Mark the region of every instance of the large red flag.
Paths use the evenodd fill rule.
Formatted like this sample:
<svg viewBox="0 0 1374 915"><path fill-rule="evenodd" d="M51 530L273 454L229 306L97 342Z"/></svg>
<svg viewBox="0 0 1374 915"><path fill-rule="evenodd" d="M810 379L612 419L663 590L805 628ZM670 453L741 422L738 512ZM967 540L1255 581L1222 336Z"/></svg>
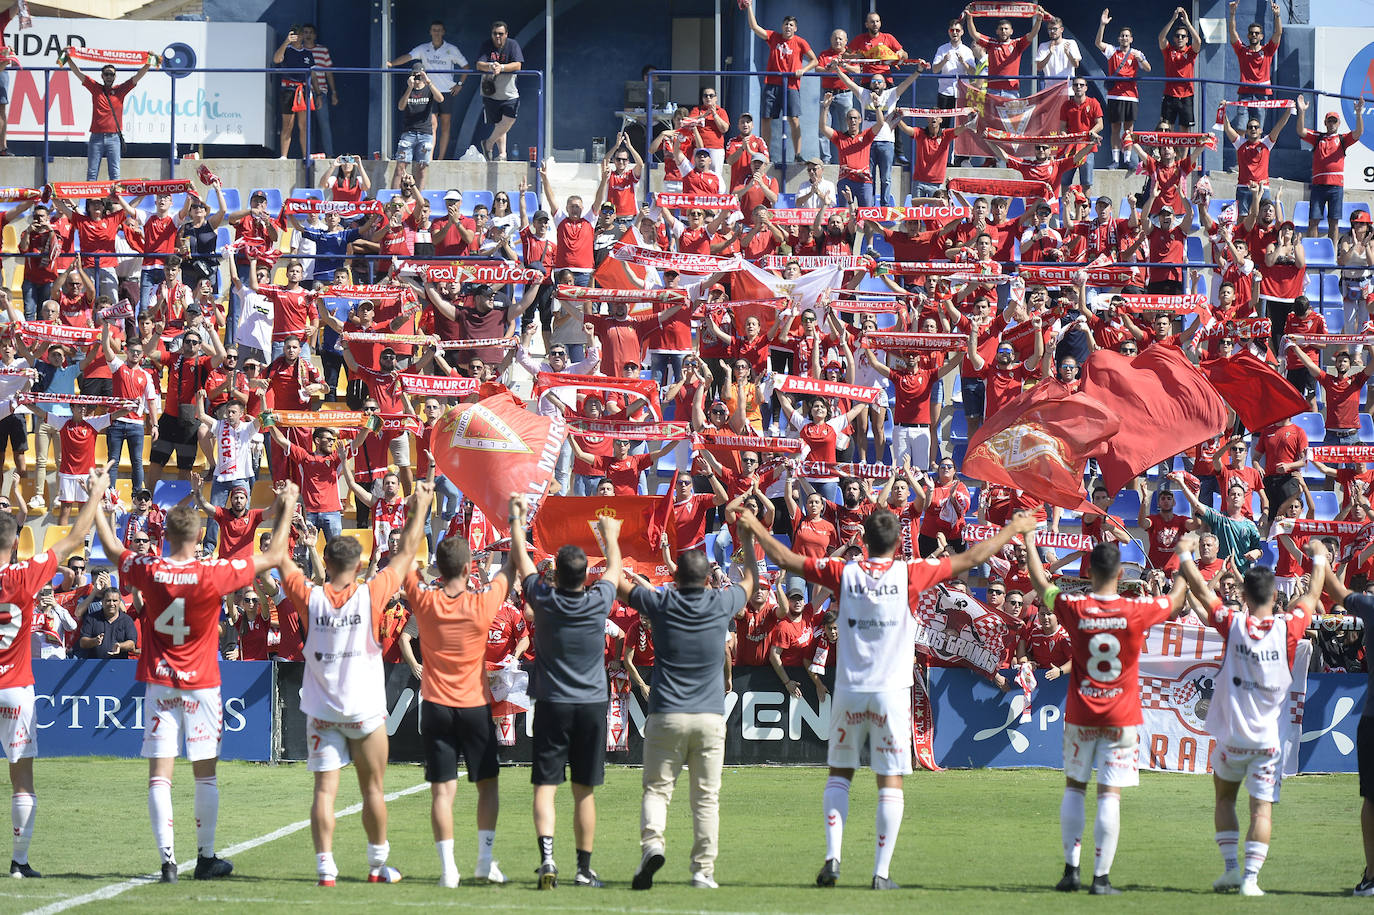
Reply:
<svg viewBox="0 0 1374 915"><path fill-rule="evenodd" d="M1178 347L1156 343L1134 357L1104 349L1094 352L1083 365L1082 391L1106 406L1120 421L1120 429L1103 453L1096 456L1108 491L1114 494L1145 469L1213 437L1223 430L1227 416L1226 406L1202 373L1187 358Z"/></svg>
<svg viewBox="0 0 1374 915"><path fill-rule="evenodd" d="M967 476L1018 489L1058 506L1077 511L1097 511L1083 496L1082 477L1087 459L1100 453L1105 445L1118 431L1119 421L1108 408L1082 392L1074 392L1056 380L1047 380L1018 396L985 422L971 438L962 469Z"/></svg>
<svg viewBox="0 0 1374 915"><path fill-rule="evenodd" d="M534 510L548 489L567 431L562 416L543 416L526 409L520 400L506 392L451 409L436 422L430 442L435 462L444 475L485 513L494 526L504 535L508 534L508 500L511 493L523 493Z"/></svg>
<svg viewBox="0 0 1374 915"><path fill-rule="evenodd" d="M1067 95L1065 83L1055 82L1039 92L1023 97L986 91L967 81L961 79L958 84L959 105L977 110L979 130L966 132L956 138L954 146L956 156L994 157L993 147L981 134L984 129L993 129L1010 134L1033 136L1059 133L1061 107ZM999 143L1001 150L1009 155L1033 156L1033 143ZM1064 148L1055 155L1066 155L1072 153L1072 148Z"/></svg>
<svg viewBox="0 0 1374 915"><path fill-rule="evenodd" d="M587 497L557 496L546 499L535 516L531 530L536 552L553 555L564 545L580 546L592 562L604 557L604 548L596 528L598 518L605 515L622 520L619 543L626 565L652 579L661 580L669 578L660 545L661 535L668 533L671 555L676 553L676 527L669 523L673 496L671 487L663 496L599 496Z"/></svg>
<svg viewBox="0 0 1374 915"><path fill-rule="evenodd" d="M1267 363L1248 351L1243 351L1229 358L1218 358L1202 362L1199 367L1209 382L1235 411L1245 426L1253 432L1308 410L1308 404L1299 392L1281 375Z"/></svg>

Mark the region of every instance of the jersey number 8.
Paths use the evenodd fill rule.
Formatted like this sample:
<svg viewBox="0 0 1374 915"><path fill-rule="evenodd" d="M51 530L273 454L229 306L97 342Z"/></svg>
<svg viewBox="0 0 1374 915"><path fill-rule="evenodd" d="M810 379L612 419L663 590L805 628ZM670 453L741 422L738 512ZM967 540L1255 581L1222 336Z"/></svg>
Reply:
<svg viewBox="0 0 1374 915"><path fill-rule="evenodd" d="M1099 633L1091 638L1088 645L1089 657L1087 673L1094 680L1101 682L1114 682L1122 672L1122 663L1119 657L1121 646L1116 636L1104 633Z"/></svg>

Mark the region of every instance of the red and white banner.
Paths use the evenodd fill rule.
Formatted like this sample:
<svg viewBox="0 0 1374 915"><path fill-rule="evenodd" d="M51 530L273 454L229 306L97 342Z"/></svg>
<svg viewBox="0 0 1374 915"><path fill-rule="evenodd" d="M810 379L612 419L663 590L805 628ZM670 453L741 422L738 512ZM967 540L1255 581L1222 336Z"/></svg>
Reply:
<svg viewBox="0 0 1374 915"><path fill-rule="evenodd" d="M1087 285L1098 287L1120 287L1130 285L1143 285L1143 279L1136 269L1127 265L1117 264L1082 267L1059 267L1021 264L1017 273L1029 284L1056 285L1075 285L1083 278Z"/></svg>
<svg viewBox="0 0 1374 915"><path fill-rule="evenodd" d="M999 18L1033 18L1038 15L1044 18L1048 15L1043 7L1035 3L1027 2L999 2L999 0L975 0L966 6L965 11L976 17Z"/></svg>
<svg viewBox="0 0 1374 915"><path fill-rule="evenodd" d="M23 187L6 187L0 189L0 202L18 202L43 199L44 189Z"/></svg>
<svg viewBox="0 0 1374 915"><path fill-rule="evenodd" d="M549 498L535 517L530 527L531 542L538 553L553 555L566 544L582 547L590 560L605 558L605 547L596 523L600 517L607 516L622 521L619 539L622 559L652 568L662 563L661 537L667 533L670 551L676 551L676 525L671 523L674 494L671 487L661 496L593 496L585 497L557 496Z"/></svg>
<svg viewBox="0 0 1374 915"><path fill-rule="evenodd" d="M873 259L866 255L821 255L787 256L771 255L758 260L758 265L767 270L782 270L790 263L796 263L802 271L808 271L831 267L840 267L846 270L872 270L874 263Z"/></svg>
<svg viewBox="0 0 1374 915"><path fill-rule="evenodd" d="M934 759L934 721L933 708L928 695L928 682L927 671L921 659L917 659L913 673L912 702L913 745L914 761L924 769L930 771L944 771Z"/></svg>
<svg viewBox="0 0 1374 915"><path fill-rule="evenodd" d="M15 396L16 401L23 403L50 403L91 406L102 406L114 409L137 409L136 402L117 397L39 392L25 392Z"/></svg>
<svg viewBox="0 0 1374 915"><path fill-rule="evenodd" d="M1007 617L984 605L968 593L938 585L921 593L915 608L917 652L947 665L967 666L991 676L999 669L1005 637L1011 623Z"/></svg>
<svg viewBox="0 0 1374 915"><path fill-rule="evenodd" d="M51 196L66 199L97 198L107 197L116 192L118 183L114 181L90 181L86 182L51 182L48 186Z"/></svg>
<svg viewBox="0 0 1374 915"><path fill-rule="evenodd" d="M780 226L808 226L813 225L820 208L786 208L770 210L769 219L773 224ZM825 220L834 215L846 216L849 211L846 207L830 207L825 209L822 219Z"/></svg>
<svg viewBox="0 0 1374 915"><path fill-rule="evenodd" d="M974 210L970 207L953 205L949 206L914 205L903 207L858 207L857 212L857 219L879 222L894 221L930 220L948 222L953 219L971 218Z"/></svg>
<svg viewBox="0 0 1374 915"><path fill-rule="evenodd" d="M897 108L897 114L901 117L952 118L966 117L975 113L975 109L967 107L949 109L931 108Z"/></svg>
<svg viewBox="0 0 1374 915"><path fill-rule="evenodd" d="M42 322L30 321L19 324L19 333L27 339L50 343L79 346L91 346L100 342L101 331L97 328L80 327Z"/></svg>
<svg viewBox="0 0 1374 915"><path fill-rule="evenodd" d="M133 304L127 301L123 301L100 311L98 315L102 322L107 322L117 319L132 318L134 314Z"/></svg>
<svg viewBox="0 0 1374 915"><path fill-rule="evenodd" d="M887 480L892 474L894 469L891 465L847 462L837 462L802 460L799 464L799 474L807 479L846 476L872 480Z"/></svg>
<svg viewBox="0 0 1374 915"><path fill-rule="evenodd" d="M952 177L947 182L950 191L955 192L988 196L1021 197L1031 199L1051 199L1054 195L1050 185L1044 182L1020 179L1007 179Z"/></svg>
<svg viewBox="0 0 1374 915"><path fill-rule="evenodd" d="M386 343L391 344L418 345L429 345L432 341L432 337L421 335L358 331L360 332L350 332L340 335L344 342Z"/></svg>
<svg viewBox="0 0 1374 915"><path fill-rule="evenodd" d="M1201 774L1210 772L1209 763L1216 753L1215 740L1206 728L1206 718L1225 651L1225 639L1212 628L1164 622L1147 630L1139 660L1140 695L1143 718L1139 742L1141 766L1156 770ZM1293 678L1279 719L1284 776L1296 774L1303 727L1303 707L1307 689L1311 643L1303 639L1297 643L1292 670Z"/></svg>
<svg viewBox="0 0 1374 915"><path fill-rule="evenodd" d="M1374 334L1290 334L1286 336L1290 342L1302 346L1327 346L1331 345L1350 346L1374 345Z"/></svg>
<svg viewBox="0 0 1374 915"><path fill-rule="evenodd" d="M379 301L388 301L415 298L413 288L406 286L395 286L379 284L339 284L328 286L322 291L322 295L341 298Z"/></svg>
<svg viewBox="0 0 1374 915"><path fill-rule="evenodd" d="M120 179L117 183L120 192L127 195L139 196L189 193L195 196L199 196L192 182L184 179L160 180Z"/></svg>
<svg viewBox="0 0 1374 915"><path fill-rule="evenodd" d="M907 299L903 298L842 299L832 300L827 298L822 300L819 304L840 312L857 313L886 314L903 311L906 307Z"/></svg>
<svg viewBox="0 0 1374 915"><path fill-rule="evenodd" d="M658 386L652 379L625 378L597 375L541 372L536 378L533 394L542 403L545 398L551 395L568 408L576 408L579 397L594 395L604 402L609 394L618 394L621 400L632 400L637 398L647 404L655 419L661 419L661 409L658 402Z"/></svg>
<svg viewBox="0 0 1374 915"><path fill-rule="evenodd" d="M717 449L740 452L760 452L786 454L802 454L806 444L799 439L791 439L772 437L714 434L708 437L696 432L692 438L693 447L699 449Z"/></svg>
<svg viewBox="0 0 1374 915"><path fill-rule="evenodd" d="M697 274L707 274L719 272L727 272L736 268L738 263L738 258L728 258L705 254L696 254L668 251L636 245L618 243L614 248L612 256L619 260L651 268L675 270L680 273Z"/></svg>
<svg viewBox="0 0 1374 915"><path fill-rule="evenodd" d="M983 138L1004 145L1030 145L1069 146L1081 144L1089 141L1091 134L1085 132L1070 134L1020 134L989 128L983 132Z"/></svg>
<svg viewBox="0 0 1374 915"><path fill-rule="evenodd" d="M1344 542L1354 541L1365 528L1369 526L1369 522L1297 518L1299 519L1281 519L1276 522L1280 531L1295 536L1333 536Z"/></svg>
<svg viewBox="0 0 1374 915"><path fill-rule="evenodd" d="M735 196L728 194L715 195L703 194L692 194L661 192L656 195L655 200L658 207L672 209L697 208L715 210L733 210L738 209L738 200Z"/></svg>
<svg viewBox="0 0 1374 915"><path fill-rule="evenodd" d="M928 352L954 352L966 349L968 342L968 338L959 334L941 333L867 332L862 337L863 345L869 348L897 351Z"/></svg>
<svg viewBox="0 0 1374 915"><path fill-rule="evenodd" d="M686 290L677 288L667 288L648 290L582 287L570 284L561 284L557 286L557 297L569 301L622 302L632 303L645 302L675 303L688 301L688 294Z"/></svg>
<svg viewBox="0 0 1374 915"><path fill-rule="evenodd" d="M1262 338L1270 336L1272 327L1271 318L1254 318L1237 321L1222 322L1215 320L1203 330L1204 338L1211 339L1221 337Z"/></svg>
<svg viewBox="0 0 1374 915"><path fill-rule="evenodd" d="M382 202L374 199L355 201L321 200L310 198L289 198L283 202L281 213L285 216L300 214L316 214L335 213L343 217L362 215L384 215L384 206Z"/></svg>
<svg viewBox="0 0 1374 915"><path fill-rule="evenodd" d="M877 388L860 385L792 375L775 374L775 390L784 393L815 397L840 398L856 402L873 403L877 401L880 392Z"/></svg>
<svg viewBox="0 0 1374 915"><path fill-rule="evenodd" d="M423 275L428 282L440 282L500 284L541 283L547 276L541 269L523 267L518 264L504 261L492 261L477 263L424 264Z"/></svg>
<svg viewBox="0 0 1374 915"><path fill-rule="evenodd" d="M61 53L59 63L63 64L69 59L89 64L110 65L141 68L145 64L151 62L155 68L161 62L154 52L112 49L101 49L86 47L69 46Z"/></svg>
<svg viewBox="0 0 1374 915"><path fill-rule="evenodd" d="M966 131L955 138L953 145L955 156L997 157L1002 149L981 135L982 130L992 129L1018 135L1044 136L1056 133L1062 124L1060 114L1068 92L1068 80L1047 80L1044 89L1023 96L1017 91L998 88L1003 82L999 79L990 89L987 83L994 82L980 75L978 79L961 78L956 85L956 104L975 109L979 130ZM988 190L974 192L1005 196L1022 196L1019 192L1008 192L988 186ZM954 191L962 179L951 179L947 185ZM1032 195L1049 199L1050 195L1033 190ZM1021 89L1025 90L1029 87L1023 82Z"/></svg>
<svg viewBox="0 0 1374 915"><path fill-rule="evenodd" d="M444 350L459 349L467 350L493 347L497 347L505 349L517 346L519 341L514 337L502 337L500 338L483 338L459 340L443 340L438 343L439 348Z"/></svg>
<svg viewBox="0 0 1374 915"><path fill-rule="evenodd" d="M1133 141L1142 146L1185 148L1205 148L1213 151L1218 147L1215 135L1211 133L1197 133L1150 131L1135 131L1125 135L1122 140L1123 144L1129 144Z"/></svg>
<svg viewBox="0 0 1374 915"><path fill-rule="evenodd" d="M1095 544L1093 538L1082 534L1062 533L1051 533L1047 531L1038 531L1036 535L1036 544L1043 547L1079 551L1089 551ZM965 543L974 543L992 539L1000 531L1000 527L993 525L967 525L963 531L963 539ZM1020 542L1020 536L1015 539Z"/></svg>
<svg viewBox="0 0 1374 915"><path fill-rule="evenodd" d="M576 434L606 435L625 440L642 441L668 441L685 440L691 436L690 424L684 421L643 422L630 420L617 420L581 418L569 419L569 428Z"/></svg>
<svg viewBox="0 0 1374 915"><path fill-rule="evenodd" d="M997 276L1001 274L1001 265L996 263L981 264L944 261L930 262L894 262L881 263L882 270L894 275L903 276L934 276L965 279Z"/></svg>
<svg viewBox="0 0 1374 915"><path fill-rule="evenodd" d="M631 688L628 675L622 668L608 669L607 673L610 689L610 694L607 706L606 752L627 751L630 724L627 704Z"/></svg>
<svg viewBox="0 0 1374 915"><path fill-rule="evenodd" d="M1374 461L1374 445L1315 445L1310 447L1309 451L1311 459L1327 463L1364 463Z"/></svg>
<svg viewBox="0 0 1374 915"><path fill-rule="evenodd" d="M409 394L446 398L451 397L464 397L477 392L479 385L477 379L460 376L437 376L401 373L399 377L404 391Z"/></svg>
<svg viewBox="0 0 1374 915"><path fill-rule="evenodd" d="M1117 307L1133 314L1154 312L1181 315L1197 314L1205 319L1210 319L1211 315L1208 296L1204 294L1186 294L1176 295L1154 294L1119 294L1110 296L1099 296L1097 302L1116 300Z"/></svg>

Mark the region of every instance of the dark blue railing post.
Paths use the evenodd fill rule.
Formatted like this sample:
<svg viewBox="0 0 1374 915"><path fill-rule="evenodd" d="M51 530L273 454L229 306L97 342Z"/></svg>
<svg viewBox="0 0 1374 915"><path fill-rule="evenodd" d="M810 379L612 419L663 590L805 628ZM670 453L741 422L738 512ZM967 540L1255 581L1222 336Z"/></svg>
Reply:
<svg viewBox="0 0 1374 915"><path fill-rule="evenodd" d="M652 202L650 168L652 161L651 145L653 138L655 120L654 116L653 93L655 70L649 70L646 75L645 142L644 160L645 164L643 179L644 184L643 195L643 203L648 204Z"/></svg>
<svg viewBox="0 0 1374 915"><path fill-rule="evenodd" d="M43 103L44 108L43 127L43 167L42 171L43 183L47 185L49 178L49 165L51 161L49 120L48 115L51 106L50 95L50 79L52 72L52 68L44 68L43 73L44 84Z"/></svg>
<svg viewBox="0 0 1374 915"><path fill-rule="evenodd" d="M546 144L549 138L545 134L545 82L543 73L535 70L538 74L538 105L539 115L536 136L536 164L534 185L537 199L535 209L539 209L538 198L543 192L542 183L539 170L546 156Z"/></svg>
<svg viewBox="0 0 1374 915"><path fill-rule="evenodd" d="M170 87L170 120L168 157L169 169L169 178L171 175L171 170L180 159L177 152L175 123L176 119L177 78L169 75Z"/></svg>

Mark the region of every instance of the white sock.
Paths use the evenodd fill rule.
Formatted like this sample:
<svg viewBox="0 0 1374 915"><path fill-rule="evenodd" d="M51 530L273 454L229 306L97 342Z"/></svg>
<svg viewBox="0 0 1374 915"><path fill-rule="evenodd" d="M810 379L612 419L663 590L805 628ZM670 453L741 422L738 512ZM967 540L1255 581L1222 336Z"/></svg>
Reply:
<svg viewBox="0 0 1374 915"><path fill-rule="evenodd" d="M902 788L879 788L875 821L877 840L875 855L874 876L887 877L891 860L900 829L904 808L904 796Z"/></svg>
<svg viewBox="0 0 1374 915"><path fill-rule="evenodd" d="M1247 842L1245 848L1244 879L1255 880L1267 857L1268 843Z"/></svg>
<svg viewBox="0 0 1374 915"><path fill-rule="evenodd" d="M491 865L494 845L495 831L478 829L478 844L477 871L482 872L488 870Z"/></svg>
<svg viewBox="0 0 1374 915"><path fill-rule="evenodd" d="M435 841L436 848L441 862L441 872L445 875L457 873L457 868L454 859L454 839L448 839Z"/></svg>
<svg viewBox="0 0 1374 915"><path fill-rule="evenodd" d="M1084 789L1066 786L1061 801L1060 815L1061 841L1066 864L1076 867L1080 866L1081 841L1086 819Z"/></svg>
<svg viewBox="0 0 1374 915"><path fill-rule="evenodd" d="M164 862L171 862L175 861L174 852L173 811L171 795L171 783L169 779L160 777L150 777L148 792L148 808L155 843L161 853Z"/></svg>
<svg viewBox="0 0 1374 915"><path fill-rule="evenodd" d="M1238 853L1239 833L1236 829L1226 831L1217 831L1214 837L1224 863L1224 869L1229 872L1238 869Z"/></svg>
<svg viewBox="0 0 1374 915"><path fill-rule="evenodd" d="M845 822L848 817L851 781L837 776L830 776L827 780L823 794L823 808L826 821L825 831L826 843L826 858L840 861Z"/></svg>
<svg viewBox="0 0 1374 915"><path fill-rule="evenodd" d="M1095 828L1096 853L1095 857L1094 876L1108 875L1114 859L1120 831L1119 795L1099 794L1097 800L1097 808Z"/></svg>
<svg viewBox="0 0 1374 915"><path fill-rule="evenodd" d="M384 842L377 844L367 843L366 850L367 860L369 867L379 867L386 864L389 854L389 842Z"/></svg>
<svg viewBox="0 0 1374 915"><path fill-rule="evenodd" d="M28 852L33 832L36 809L36 796L31 793L16 792L12 795L11 810L14 840L13 844L12 859L16 864L28 864Z"/></svg>
<svg viewBox="0 0 1374 915"><path fill-rule="evenodd" d="M321 852L316 854L317 864L317 873L320 878L335 878L338 874L338 870L332 852Z"/></svg>
<svg viewBox="0 0 1374 915"><path fill-rule="evenodd" d="M215 836L217 825L219 795L216 776L195 779L194 810L197 828L198 856L209 858L215 856Z"/></svg>

